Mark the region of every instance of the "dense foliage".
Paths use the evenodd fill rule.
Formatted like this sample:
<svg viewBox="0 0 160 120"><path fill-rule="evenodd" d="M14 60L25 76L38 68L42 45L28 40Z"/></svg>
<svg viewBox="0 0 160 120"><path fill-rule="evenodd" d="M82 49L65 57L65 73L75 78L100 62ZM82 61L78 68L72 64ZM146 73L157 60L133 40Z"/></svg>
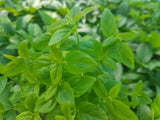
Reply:
<svg viewBox="0 0 160 120"><path fill-rule="evenodd" d="M159 33L160 25L160 1L158 0L76 0L1 0L0 3L0 120L160 120L160 31Z"/></svg>

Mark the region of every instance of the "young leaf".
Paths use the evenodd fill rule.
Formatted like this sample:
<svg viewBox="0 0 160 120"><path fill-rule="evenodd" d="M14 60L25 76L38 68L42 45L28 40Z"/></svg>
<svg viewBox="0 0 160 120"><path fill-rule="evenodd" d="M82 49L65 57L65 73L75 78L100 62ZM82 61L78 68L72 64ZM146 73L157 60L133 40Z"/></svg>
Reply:
<svg viewBox="0 0 160 120"><path fill-rule="evenodd" d="M33 65L34 67L34 69L39 69L43 67L45 67L51 65L52 61L52 59L50 55L48 54L44 54L42 55L35 60Z"/></svg>
<svg viewBox="0 0 160 120"><path fill-rule="evenodd" d="M97 79L97 80L94 85L93 88L94 91L99 98L105 99L108 95L108 93L104 85L101 81Z"/></svg>
<svg viewBox="0 0 160 120"><path fill-rule="evenodd" d="M77 22L78 21L84 16L95 9L97 8L95 7L89 7L85 9L82 11L77 13L74 17L74 22Z"/></svg>
<svg viewBox="0 0 160 120"><path fill-rule="evenodd" d="M65 59L67 63L66 62L66 67L67 71L74 74L78 74L87 72L91 70L97 66L97 64L94 59L87 54L83 52L76 50L72 51L71 51L66 55Z"/></svg>
<svg viewBox="0 0 160 120"><path fill-rule="evenodd" d="M46 96L42 94L38 99L36 103L34 111L40 113L47 113L53 110L55 107L57 103L54 98L53 98L46 100Z"/></svg>
<svg viewBox="0 0 160 120"><path fill-rule="evenodd" d="M76 15L81 11L80 8L81 7L72 7L70 12L72 17L72 21Z"/></svg>
<svg viewBox="0 0 160 120"><path fill-rule="evenodd" d="M26 112L23 112L17 116L16 115L16 120L31 120L32 116L32 112L28 111L24 111Z"/></svg>
<svg viewBox="0 0 160 120"><path fill-rule="evenodd" d="M34 49L38 50L43 51L47 49L48 49L48 43L51 37L51 34L47 33L45 33L41 35L34 43Z"/></svg>
<svg viewBox="0 0 160 120"><path fill-rule="evenodd" d="M50 72L51 82L52 82L53 86L57 86L59 83L62 77L62 65L57 65L53 67Z"/></svg>
<svg viewBox="0 0 160 120"><path fill-rule="evenodd" d="M18 51L19 56L24 57L28 59L29 59L29 55L28 51L27 42L25 41L23 41L19 44Z"/></svg>
<svg viewBox="0 0 160 120"><path fill-rule="evenodd" d="M54 33L55 31L60 29L66 25L67 25L67 21L68 23L67 19L61 19L59 20L58 20L51 25L47 28L47 32Z"/></svg>
<svg viewBox="0 0 160 120"><path fill-rule="evenodd" d="M62 53L60 50L61 49L56 48L58 47L52 46L50 48L50 54L52 58L55 62L59 62L58 63L62 61L62 56L63 58Z"/></svg>
<svg viewBox="0 0 160 120"><path fill-rule="evenodd" d="M103 48L101 44L101 43L96 40L93 40L93 50L95 54L98 59L102 59L101 58L103 55Z"/></svg>
<svg viewBox="0 0 160 120"><path fill-rule="evenodd" d="M65 103L61 105L61 109L63 113L67 119L72 120L72 117L70 105L69 103Z"/></svg>
<svg viewBox="0 0 160 120"><path fill-rule="evenodd" d="M55 116L55 120L65 120L67 119L63 116Z"/></svg>
<svg viewBox="0 0 160 120"><path fill-rule="evenodd" d="M149 37L148 42L151 44L152 48L155 48L153 49L158 48L160 47L160 34L157 32L153 32L155 31L151 32L150 36Z"/></svg>
<svg viewBox="0 0 160 120"><path fill-rule="evenodd" d="M74 32L75 28L67 26L65 27L64 27L61 29L56 31L51 38L49 42L49 46L51 46L60 42L60 41L65 39Z"/></svg>
<svg viewBox="0 0 160 120"><path fill-rule="evenodd" d="M118 96L120 89L120 85L118 84L116 85L114 85L109 91L109 96L113 98L116 98Z"/></svg>
<svg viewBox="0 0 160 120"><path fill-rule="evenodd" d="M57 87L51 86L44 92L45 99L46 101L50 99L55 95L57 91Z"/></svg>
<svg viewBox="0 0 160 120"><path fill-rule="evenodd" d="M7 64L4 70L6 76L11 76L16 75L22 72L24 68L24 59L22 58L16 58L16 59L12 61Z"/></svg>
<svg viewBox="0 0 160 120"><path fill-rule="evenodd" d="M115 41L116 43L116 38L113 36L112 36L108 37L108 38L104 40L102 45L104 46L102 47L106 47L113 44Z"/></svg>
<svg viewBox="0 0 160 120"><path fill-rule="evenodd" d="M134 93L140 93L142 91L143 85L142 81L138 81L140 82L137 82L134 88Z"/></svg>
<svg viewBox="0 0 160 120"><path fill-rule="evenodd" d="M107 8L105 8L102 14L101 21L101 28L103 33L105 37L115 36L118 32L118 31L115 19L113 15L109 9Z"/></svg>

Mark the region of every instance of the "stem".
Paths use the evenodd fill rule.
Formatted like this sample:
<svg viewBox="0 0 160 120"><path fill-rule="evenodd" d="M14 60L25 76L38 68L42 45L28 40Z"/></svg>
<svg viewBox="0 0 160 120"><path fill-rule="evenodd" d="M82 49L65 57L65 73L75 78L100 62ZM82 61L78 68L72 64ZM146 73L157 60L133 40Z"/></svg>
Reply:
<svg viewBox="0 0 160 120"><path fill-rule="evenodd" d="M78 32L76 30L76 34L78 45L78 49L80 49L80 44Z"/></svg>

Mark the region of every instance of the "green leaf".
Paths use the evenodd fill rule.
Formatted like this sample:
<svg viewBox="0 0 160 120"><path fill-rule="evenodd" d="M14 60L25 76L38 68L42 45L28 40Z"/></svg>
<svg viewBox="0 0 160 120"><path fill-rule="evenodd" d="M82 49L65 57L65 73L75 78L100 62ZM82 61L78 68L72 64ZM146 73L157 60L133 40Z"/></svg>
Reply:
<svg viewBox="0 0 160 120"><path fill-rule="evenodd" d="M89 7L85 9L84 10L79 12L74 16L74 20L72 21L76 22L79 21L82 17L86 15L95 9L97 8L95 7Z"/></svg>
<svg viewBox="0 0 160 120"><path fill-rule="evenodd" d="M0 113L6 112L5 111L4 105L0 103ZM0 114L0 116L1 116L1 115Z"/></svg>
<svg viewBox="0 0 160 120"><path fill-rule="evenodd" d="M7 78L3 76L1 76L0 79L0 95L2 93L6 86L7 82Z"/></svg>
<svg viewBox="0 0 160 120"><path fill-rule="evenodd" d="M151 44L152 48L159 48L160 46L160 34L156 32L151 32L151 33L148 39L148 42Z"/></svg>
<svg viewBox="0 0 160 120"><path fill-rule="evenodd" d="M60 49L56 48L58 47L52 46L50 48L50 54L53 60L56 62L60 63L62 60L62 56L63 58L62 51L61 53Z"/></svg>
<svg viewBox="0 0 160 120"><path fill-rule="evenodd" d="M134 93L138 93L142 91L143 85L142 81L138 81L140 82L137 82L134 88Z"/></svg>
<svg viewBox="0 0 160 120"><path fill-rule="evenodd" d="M50 24L55 21L53 18L46 13L47 11L42 10L38 10L38 12L42 20L45 24Z"/></svg>
<svg viewBox="0 0 160 120"><path fill-rule="evenodd" d="M39 25L35 23L30 23L28 26L28 31L32 38L33 39L37 38L42 35L42 31Z"/></svg>
<svg viewBox="0 0 160 120"><path fill-rule="evenodd" d="M74 105L75 101L74 100L74 95L73 90L67 82L64 82L59 86L58 91L57 100L59 104L69 103L71 106Z"/></svg>
<svg viewBox="0 0 160 120"><path fill-rule="evenodd" d="M6 114L6 120L16 120L16 111L12 110L10 112L9 110Z"/></svg>
<svg viewBox="0 0 160 120"><path fill-rule="evenodd" d="M106 113L98 106L88 102L82 102L81 104L80 102L78 109L79 109L78 118L81 120L108 120Z"/></svg>
<svg viewBox="0 0 160 120"><path fill-rule="evenodd" d="M93 40L93 50L99 61L99 58L100 60L103 55L103 48L101 44L101 43L96 40Z"/></svg>
<svg viewBox="0 0 160 120"><path fill-rule="evenodd" d="M42 94L38 99L35 105L35 107L34 111L40 113L47 113L51 111L55 108L56 104L57 104L54 98L51 98L46 100L46 96Z"/></svg>
<svg viewBox="0 0 160 120"><path fill-rule="evenodd" d="M15 60L16 58L16 57L11 55L3 54L4 57L10 60Z"/></svg>
<svg viewBox="0 0 160 120"><path fill-rule="evenodd" d="M50 99L55 95L57 91L57 87L51 86L45 91L44 95L45 97L45 99L46 101Z"/></svg>
<svg viewBox="0 0 160 120"><path fill-rule="evenodd" d="M34 63L34 67L35 69L39 69L43 67L45 67L51 65L52 61L52 59L49 54L44 54L42 55L35 60Z"/></svg>
<svg viewBox="0 0 160 120"><path fill-rule="evenodd" d="M51 46L58 43L63 40L65 39L74 32L75 28L66 26L67 27L63 27L62 29L56 31L51 38L49 42L49 46Z"/></svg>
<svg viewBox="0 0 160 120"><path fill-rule="evenodd" d="M145 93L144 92L140 92L138 95L140 105L141 104L145 104L143 105L147 104L151 104L152 103L152 99Z"/></svg>
<svg viewBox="0 0 160 120"><path fill-rule="evenodd" d="M33 19L33 15L27 14L25 15L20 17L16 20L16 24L18 29L24 29L27 25L28 22L31 21L32 17Z"/></svg>
<svg viewBox="0 0 160 120"><path fill-rule="evenodd" d="M33 113L33 116L31 120L41 120L41 118L39 114L37 113Z"/></svg>
<svg viewBox="0 0 160 120"><path fill-rule="evenodd" d="M146 105L140 105L139 107L138 105L137 115L138 113L139 120L152 120L152 114L150 109L151 108Z"/></svg>
<svg viewBox="0 0 160 120"><path fill-rule="evenodd" d="M102 58L102 61L103 65L107 67L112 69L116 69L117 67L116 63L113 59L106 55L106 56Z"/></svg>
<svg viewBox="0 0 160 120"><path fill-rule="evenodd" d="M50 73L51 81L53 85L53 86L57 86L61 80L62 78L62 65L56 65L51 69Z"/></svg>
<svg viewBox="0 0 160 120"><path fill-rule="evenodd" d="M63 116L55 116L55 120L65 120L67 119Z"/></svg>
<svg viewBox="0 0 160 120"><path fill-rule="evenodd" d="M152 118L159 118L160 116L160 96L157 96L154 100L151 106L152 112Z"/></svg>
<svg viewBox="0 0 160 120"><path fill-rule="evenodd" d="M22 30L18 30L17 33L19 34L25 39L32 45L33 45L33 39L32 38L28 33L21 29Z"/></svg>
<svg viewBox="0 0 160 120"><path fill-rule="evenodd" d="M134 113L130 110L130 108L120 101L115 99L116 100L114 100L110 102L106 103L110 118L110 120L138 120L138 119Z"/></svg>
<svg viewBox="0 0 160 120"><path fill-rule="evenodd" d="M25 106L28 110L33 111L34 111L35 105L36 102L38 97L37 94L33 93L29 94L25 99Z"/></svg>
<svg viewBox="0 0 160 120"><path fill-rule="evenodd" d="M77 97L81 96L82 95L88 91L92 86L96 80L97 79L91 76L85 75L83 76L75 76L69 79L68 81L71 86L73 89L76 96Z"/></svg>
<svg viewBox="0 0 160 120"><path fill-rule="evenodd" d="M78 50L74 50L69 52L68 53L65 58L65 59L67 63L66 62L66 67L67 71L74 74L78 74L88 72L97 66L97 64L94 59L87 54Z"/></svg>
<svg viewBox="0 0 160 120"><path fill-rule="evenodd" d="M118 31L115 19L113 15L109 9L105 8L102 14L101 21L101 28L103 33L105 37L115 36L118 32Z"/></svg>
<svg viewBox="0 0 160 120"><path fill-rule="evenodd" d="M118 84L114 85L109 91L109 96L113 98L116 98L118 96L120 89L120 85Z"/></svg>
<svg viewBox="0 0 160 120"><path fill-rule="evenodd" d="M41 119L38 113L33 113L29 111L27 111L20 113L17 117L16 115L16 120L41 120Z"/></svg>
<svg viewBox="0 0 160 120"><path fill-rule="evenodd" d="M24 57L28 59L29 59L29 56L27 42L25 41L23 41L19 44L18 51L19 56Z"/></svg>
<svg viewBox="0 0 160 120"><path fill-rule="evenodd" d="M116 38L113 36L112 36L108 37L108 38L104 40L102 45L104 46L102 47L106 47L111 45L116 42Z"/></svg>
<svg viewBox="0 0 160 120"><path fill-rule="evenodd" d="M138 47L136 53L137 51L137 58L139 62L146 63L150 61L153 55L151 46L149 44L145 43L141 43Z"/></svg>
<svg viewBox="0 0 160 120"><path fill-rule="evenodd" d="M67 25L67 21L68 23L67 19L61 19L59 20L58 20L48 27L47 30L49 32L54 33L55 31L60 29L66 25Z"/></svg>
<svg viewBox="0 0 160 120"><path fill-rule="evenodd" d="M12 61L7 64L4 70L5 75L7 76L11 76L16 75L22 72L24 68L24 59L22 58L16 58L16 59Z"/></svg>
<svg viewBox="0 0 160 120"><path fill-rule="evenodd" d="M98 80L98 78L93 87L93 89L94 91L99 98L105 99L108 95L108 93L104 85L101 81L102 80Z"/></svg>
<svg viewBox="0 0 160 120"><path fill-rule="evenodd" d="M20 113L17 117L16 115L16 120L33 120L31 119L32 117L32 112L28 111L27 111Z"/></svg>
<svg viewBox="0 0 160 120"><path fill-rule="evenodd" d="M34 45L34 49L38 50L43 51L47 49L48 49L48 43L51 37L51 34L47 33L42 34L35 42Z"/></svg>
<svg viewBox="0 0 160 120"><path fill-rule="evenodd" d="M134 61L134 57L133 53L130 48L126 43L121 43L120 46L120 58L119 58L122 63L128 67L131 67L129 68L134 69L135 66Z"/></svg>
<svg viewBox="0 0 160 120"><path fill-rule="evenodd" d="M80 8L81 7L72 7L70 11L72 17L72 21L76 15L81 11Z"/></svg>
<svg viewBox="0 0 160 120"><path fill-rule="evenodd" d="M4 72L4 67L0 62L0 73L3 74Z"/></svg>
<svg viewBox="0 0 160 120"><path fill-rule="evenodd" d="M1 25L6 33L6 34L13 35L14 35L15 31L15 30L12 24L10 23L3 23L2 21Z"/></svg>
<svg viewBox="0 0 160 120"><path fill-rule="evenodd" d="M118 35L118 38L122 41L126 41L131 40L136 38L137 36L135 33L131 32L124 32L126 33L122 33Z"/></svg>
<svg viewBox="0 0 160 120"><path fill-rule="evenodd" d="M61 109L63 113L68 120L72 120L72 117L70 105L69 103L65 103L61 105Z"/></svg>

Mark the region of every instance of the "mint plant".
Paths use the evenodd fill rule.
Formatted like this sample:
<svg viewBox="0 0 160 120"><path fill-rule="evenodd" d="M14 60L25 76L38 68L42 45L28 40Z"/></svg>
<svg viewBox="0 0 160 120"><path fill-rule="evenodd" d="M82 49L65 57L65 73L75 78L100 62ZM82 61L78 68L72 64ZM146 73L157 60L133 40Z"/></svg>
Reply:
<svg viewBox="0 0 160 120"><path fill-rule="evenodd" d="M79 5L76 0L71 3L67 1L59 1L53 5L51 3L54 1L41 1L38 5L33 1L27 1L26 7L23 5L25 1L18 0L8 2L3 0L0 3L2 7L0 14L0 75L0 120L156 120L160 119L159 96L159 59L159 34L158 29L159 15L158 11L159 3L154 1L150 2L144 1L120 0L114 1L101 1L97 0L92 3L93 7L87 7L90 2L83 1ZM62 7L64 3L66 8ZM55 16L52 16L53 12Z"/></svg>
<svg viewBox="0 0 160 120"><path fill-rule="evenodd" d="M119 97L119 92L123 92L121 82L111 86L109 90L104 86L107 84L107 79L100 80L100 75L105 75L107 71L104 69L107 67L112 69L116 69L116 63L120 62L133 69L134 67L134 60L132 51L127 44L123 42L123 36L118 34L118 31L114 17L107 7L102 14L101 21L101 27L106 39L102 44L96 40L84 40L80 36L77 30L78 26L78 21L85 15L95 9L95 7L90 7L80 11L80 8L74 8L66 14L65 18L60 20L55 21L52 25L47 28L47 32L37 37L38 37L35 42L34 39L27 39L27 41L23 41L19 44L18 51L18 56L4 55L7 58L11 60L6 66L2 66L3 70L0 73L5 75L1 79L1 86L2 84L1 93L5 95L1 97L2 101L1 106L2 110L0 115L5 117L9 114L12 119L21 120L38 120L42 119L49 120L88 120L86 119L95 120L107 120L108 118L113 120L117 119L121 120L128 119L136 120L138 119L134 113ZM35 24L30 24L29 29L29 34L34 36L36 32L31 28L36 28ZM4 106L8 103L8 107Z"/></svg>

